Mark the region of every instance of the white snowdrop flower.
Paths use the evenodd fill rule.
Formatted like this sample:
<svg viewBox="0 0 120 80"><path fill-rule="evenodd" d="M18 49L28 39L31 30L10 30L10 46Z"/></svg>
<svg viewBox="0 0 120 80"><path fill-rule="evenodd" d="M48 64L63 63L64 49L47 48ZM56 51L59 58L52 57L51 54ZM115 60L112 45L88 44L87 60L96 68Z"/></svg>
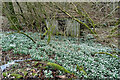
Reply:
<svg viewBox="0 0 120 80"><path fill-rule="evenodd" d="M16 44L10 44L10 47L16 47Z"/></svg>

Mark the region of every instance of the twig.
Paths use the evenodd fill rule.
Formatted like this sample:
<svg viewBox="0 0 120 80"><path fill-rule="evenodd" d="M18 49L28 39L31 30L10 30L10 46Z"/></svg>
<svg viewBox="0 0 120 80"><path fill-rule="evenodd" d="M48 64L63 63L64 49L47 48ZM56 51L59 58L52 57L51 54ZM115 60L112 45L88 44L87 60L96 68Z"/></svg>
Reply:
<svg viewBox="0 0 120 80"><path fill-rule="evenodd" d="M108 17L118 8L120 8L118 5L115 9L114 9L107 15L100 20L101 21L96 24L97 25L101 24L102 21Z"/></svg>

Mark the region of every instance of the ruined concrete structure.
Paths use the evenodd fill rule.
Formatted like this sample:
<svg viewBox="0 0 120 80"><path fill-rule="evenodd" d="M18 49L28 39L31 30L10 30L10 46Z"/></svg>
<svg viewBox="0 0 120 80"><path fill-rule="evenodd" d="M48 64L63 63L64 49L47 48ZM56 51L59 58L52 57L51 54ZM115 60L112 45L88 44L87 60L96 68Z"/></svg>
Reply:
<svg viewBox="0 0 120 80"><path fill-rule="evenodd" d="M83 27L79 27L82 25L77 22L69 18L62 18L64 19L58 18L60 19L55 19L47 21L49 20L46 20L46 23L47 27L50 27L51 31L53 28L53 34L57 34L58 31L60 34L64 34L72 36L72 35L75 36L79 36L82 28L83 31ZM79 18L78 18L79 20L81 19ZM49 25L52 24L52 26Z"/></svg>

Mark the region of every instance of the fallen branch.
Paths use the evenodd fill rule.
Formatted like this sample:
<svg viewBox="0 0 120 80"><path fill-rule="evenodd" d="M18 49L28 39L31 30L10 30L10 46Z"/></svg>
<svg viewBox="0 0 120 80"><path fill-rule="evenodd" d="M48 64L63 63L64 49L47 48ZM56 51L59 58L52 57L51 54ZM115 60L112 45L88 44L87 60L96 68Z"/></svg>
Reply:
<svg viewBox="0 0 120 80"><path fill-rule="evenodd" d="M16 31L18 32L13 32L6 34L8 35L16 33L19 33L24 35L31 39L35 44L37 42L31 37L25 33L20 31Z"/></svg>
<svg viewBox="0 0 120 80"><path fill-rule="evenodd" d="M54 5L60 10L71 18L81 24L82 24L90 30L92 34L96 34L96 36L99 36L95 33L94 33L90 27L78 19L73 16L72 16L67 12L57 5L53 4Z"/></svg>

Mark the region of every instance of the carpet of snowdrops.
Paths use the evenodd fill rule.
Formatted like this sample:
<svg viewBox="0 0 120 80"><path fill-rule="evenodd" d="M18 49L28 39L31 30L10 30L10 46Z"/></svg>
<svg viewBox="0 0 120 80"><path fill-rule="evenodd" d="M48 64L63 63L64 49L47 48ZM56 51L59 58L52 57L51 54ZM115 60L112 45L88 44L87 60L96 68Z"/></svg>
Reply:
<svg viewBox="0 0 120 80"><path fill-rule="evenodd" d="M95 40L92 35L89 34L83 38L76 38L60 36L53 36L51 37L51 41L48 46L47 41L47 37L43 40L40 39L40 33L25 32L28 34L37 42L35 43L34 43L27 37L25 35L16 33L16 34L5 35L5 33L9 33L10 32L4 32L4 33L0 33L1 40L0 43L2 46L2 51L7 51L13 49L14 54L30 54L32 59L36 59L38 60L51 62L56 63L64 67L64 68L80 77L83 75L85 77L93 78L97 77L102 78L120 78L120 61L119 63L120 58L116 58L112 56L105 54L94 54L97 52L106 52L111 54L114 50L114 52L116 51L117 53L117 49L113 49L109 47L102 46L101 44L95 42ZM87 76L80 72L76 69L77 65L85 67L84 68L84 70L87 74ZM119 57L118 55L114 54L113 54L114 56ZM63 74L61 71L60 74Z"/></svg>

